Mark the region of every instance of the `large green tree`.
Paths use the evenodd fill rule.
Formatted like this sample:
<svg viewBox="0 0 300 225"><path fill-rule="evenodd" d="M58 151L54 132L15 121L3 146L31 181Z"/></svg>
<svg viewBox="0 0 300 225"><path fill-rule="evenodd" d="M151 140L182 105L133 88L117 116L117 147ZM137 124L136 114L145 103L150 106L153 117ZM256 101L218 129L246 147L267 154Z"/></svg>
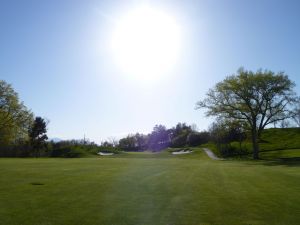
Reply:
<svg viewBox="0 0 300 225"><path fill-rule="evenodd" d="M33 120L33 114L27 108L19 99L17 92L13 89L11 85L0 79L0 145L13 144L28 137L28 130Z"/></svg>
<svg viewBox="0 0 300 225"><path fill-rule="evenodd" d="M216 84L213 88L209 90L205 99L196 103L196 108L206 108L207 110L206 116L214 116L236 120L247 125L248 129L251 131L253 148L253 159L259 159L259 140L262 132L265 127L275 122L284 120L293 116L295 111L294 108L296 102L300 101L293 89L295 85L284 72L275 73L267 70L259 70L256 72L248 71L241 68L236 74L229 76L224 80Z"/></svg>

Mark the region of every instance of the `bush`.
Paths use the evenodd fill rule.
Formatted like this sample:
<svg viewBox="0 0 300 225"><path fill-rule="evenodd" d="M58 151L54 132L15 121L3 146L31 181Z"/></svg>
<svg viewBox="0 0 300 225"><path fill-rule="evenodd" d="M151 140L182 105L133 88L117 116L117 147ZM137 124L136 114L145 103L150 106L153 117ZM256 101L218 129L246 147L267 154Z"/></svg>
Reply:
<svg viewBox="0 0 300 225"><path fill-rule="evenodd" d="M51 157L59 157L74 158L81 157L87 154L86 153L81 147L77 146L64 146L62 147L53 149L51 152Z"/></svg>
<svg viewBox="0 0 300 225"><path fill-rule="evenodd" d="M190 133L187 138L187 144L190 146L197 146L203 144L205 144L209 142L210 136L209 132L198 132L200 133L192 132L194 133Z"/></svg>
<svg viewBox="0 0 300 225"><path fill-rule="evenodd" d="M184 147L187 143L187 135L185 134L181 135L180 135L176 137L173 139L172 139L171 143L171 147L176 148L180 147Z"/></svg>
<svg viewBox="0 0 300 225"><path fill-rule="evenodd" d="M0 157L28 157L32 155L32 150L29 145L25 144L15 144L17 145L1 146L0 147Z"/></svg>
<svg viewBox="0 0 300 225"><path fill-rule="evenodd" d="M217 144L217 149L220 153L221 156L224 157L241 156L249 153L246 148L240 148L236 146L229 143L225 143L227 144Z"/></svg>

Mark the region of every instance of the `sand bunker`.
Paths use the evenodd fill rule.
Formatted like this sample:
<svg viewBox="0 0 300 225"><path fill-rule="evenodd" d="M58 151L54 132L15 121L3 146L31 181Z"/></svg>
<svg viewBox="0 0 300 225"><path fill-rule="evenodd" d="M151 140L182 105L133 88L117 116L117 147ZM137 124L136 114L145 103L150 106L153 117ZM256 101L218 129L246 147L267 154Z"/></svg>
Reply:
<svg viewBox="0 0 300 225"><path fill-rule="evenodd" d="M115 154L113 153L107 153L99 152L98 155L105 156L110 156Z"/></svg>
<svg viewBox="0 0 300 225"><path fill-rule="evenodd" d="M173 155L186 154L192 153L192 151L188 150L184 151L186 150L179 150L181 151L172 152Z"/></svg>

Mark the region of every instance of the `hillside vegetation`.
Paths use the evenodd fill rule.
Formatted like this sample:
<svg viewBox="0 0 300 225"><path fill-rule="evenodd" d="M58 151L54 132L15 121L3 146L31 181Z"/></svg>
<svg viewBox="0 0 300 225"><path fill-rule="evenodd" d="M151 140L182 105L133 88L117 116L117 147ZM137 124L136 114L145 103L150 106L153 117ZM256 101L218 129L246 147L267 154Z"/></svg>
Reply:
<svg viewBox="0 0 300 225"><path fill-rule="evenodd" d="M260 153L261 157L265 157L270 158L271 155L275 159L277 155L278 158L287 157L300 157L300 128L270 128L264 130L262 134L261 139L259 143L260 149ZM240 144L239 142L230 142L229 147L232 152L232 156L236 155L240 156L242 155L246 156L252 154L252 146L251 142L248 138ZM221 152L218 149L214 144L210 144L205 146L209 146L217 155L222 156ZM271 150L274 153L270 153ZM291 150L287 152L286 150ZM283 152L284 149L286 152Z"/></svg>
<svg viewBox="0 0 300 225"><path fill-rule="evenodd" d="M269 128L271 129L266 129L262 134L260 145L262 151L278 150L287 149L295 149L300 148L300 128Z"/></svg>

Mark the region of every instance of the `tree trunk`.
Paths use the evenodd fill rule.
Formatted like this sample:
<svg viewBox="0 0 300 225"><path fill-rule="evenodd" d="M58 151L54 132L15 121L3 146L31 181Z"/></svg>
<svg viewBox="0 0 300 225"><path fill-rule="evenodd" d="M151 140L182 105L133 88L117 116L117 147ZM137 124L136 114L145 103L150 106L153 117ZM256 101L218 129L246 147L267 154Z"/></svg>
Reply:
<svg viewBox="0 0 300 225"><path fill-rule="evenodd" d="M259 159L259 149L258 138L258 134L255 128L253 129L252 130L252 137L253 153L253 159Z"/></svg>

